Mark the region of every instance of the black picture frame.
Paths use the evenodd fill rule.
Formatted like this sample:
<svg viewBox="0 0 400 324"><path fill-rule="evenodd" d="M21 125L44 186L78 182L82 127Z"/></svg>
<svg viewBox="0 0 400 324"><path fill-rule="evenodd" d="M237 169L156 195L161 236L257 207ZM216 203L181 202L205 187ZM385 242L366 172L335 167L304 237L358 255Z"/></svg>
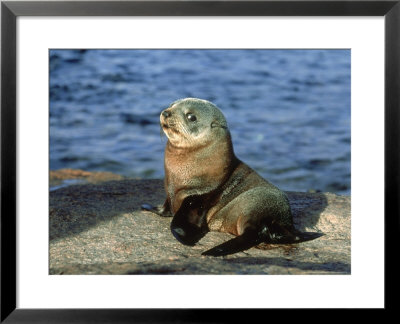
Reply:
<svg viewBox="0 0 400 324"><path fill-rule="evenodd" d="M16 20L18 16L384 16L385 24L385 191L385 309L391 309L395 302L388 296L395 296L394 291L398 278L393 267L387 265L393 258L388 251L399 232L399 197L399 138L400 118L399 114L400 90L400 0L390 1L268 1L259 1L96 1L1 1L1 8L1 239L1 322L10 323L81 323L172 322L192 323L197 322L235 322L238 317L237 311L246 316L247 312L253 312L248 316L266 316L262 310L213 310L211 314L208 310L101 309L16 309L16 189L16 112Z"/></svg>

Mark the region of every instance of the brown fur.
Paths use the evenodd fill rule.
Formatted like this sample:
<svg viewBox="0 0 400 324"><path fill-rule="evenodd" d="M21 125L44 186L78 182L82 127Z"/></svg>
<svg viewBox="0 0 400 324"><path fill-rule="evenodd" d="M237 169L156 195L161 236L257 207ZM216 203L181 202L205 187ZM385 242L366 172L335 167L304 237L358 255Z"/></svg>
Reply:
<svg viewBox="0 0 400 324"><path fill-rule="evenodd" d="M165 151L165 188L167 195L167 203L173 216L177 213L185 199L192 196L203 196L201 206L206 212L206 221L210 230L225 232L241 236L246 228L257 228L266 222L284 228L284 231L292 229L292 217L288 200L283 192L260 176L248 166L236 158L234 154L230 134L224 117L217 107L211 103L200 99L188 98L174 103L160 115L160 121L164 131L169 139ZM186 117L188 112L196 115L199 127L191 129L191 123Z"/></svg>

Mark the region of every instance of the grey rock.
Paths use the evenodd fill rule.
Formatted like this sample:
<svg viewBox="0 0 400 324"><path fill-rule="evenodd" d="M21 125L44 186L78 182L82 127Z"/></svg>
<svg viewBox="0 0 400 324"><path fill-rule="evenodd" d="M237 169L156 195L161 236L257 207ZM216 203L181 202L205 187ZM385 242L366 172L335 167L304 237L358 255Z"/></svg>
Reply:
<svg viewBox="0 0 400 324"><path fill-rule="evenodd" d="M171 218L163 218L149 212L139 210L142 203L161 205L165 197L162 180L120 180L92 184L74 185L50 192L49 220L50 224L50 260L49 273L54 275L59 274L244 274L350 274L351 266L350 248L351 238L350 224L351 198L330 193L313 193L287 192L292 207L295 225L300 231L323 233L322 237L302 243L277 245L263 244L243 252L223 257L215 257L201 256L202 252L231 238L228 233L210 232L193 247L184 246L177 241L170 232L169 225Z"/></svg>

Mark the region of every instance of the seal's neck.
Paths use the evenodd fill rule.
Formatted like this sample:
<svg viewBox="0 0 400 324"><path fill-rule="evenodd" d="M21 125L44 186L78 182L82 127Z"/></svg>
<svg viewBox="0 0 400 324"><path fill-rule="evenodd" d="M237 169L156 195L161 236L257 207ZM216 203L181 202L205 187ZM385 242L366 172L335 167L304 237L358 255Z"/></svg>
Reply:
<svg viewBox="0 0 400 324"><path fill-rule="evenodd" d="M165 150L165 158L176 160L182 166L186 164L193 163L199 164L201 162L209 162L216 167L219 164L229 164L234 158L233 146L231 140L230 136L222 141L215 141L206 145L202 146L183 147L175 146L168 140Z"/></svg>
<svg viewBox="0 0 400 324"><path fill-rule="evenodd" d="M237 158L235 157L230 137L219 141L215 141L206 146L190 149L177 148L167 143L165 151L165 184L173 212L177 211L182 201L188 196L205 194L215 190L224 184L229 177L235 167Z"/></svg>

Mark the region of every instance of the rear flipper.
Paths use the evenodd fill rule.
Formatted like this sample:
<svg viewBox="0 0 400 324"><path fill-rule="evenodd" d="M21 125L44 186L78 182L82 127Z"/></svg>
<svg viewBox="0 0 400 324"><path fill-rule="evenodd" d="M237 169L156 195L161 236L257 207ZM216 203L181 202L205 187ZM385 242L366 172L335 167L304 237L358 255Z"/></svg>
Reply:
<svg viewBox="0 0 400 324"><path fill-rule="evenodd" d="M294 242L287 242L290 243L299 243L308 241L313 240L320 237L324 235L323 233L313 232L301 232L295 231L296 239Z"/></svg>
<svg viewBox="0 0 400 324"><path fill-rule="evenodd" d="M142 204L141 207L142 210L149 211L154 213L162 217L171 217L173 216L171 212L170 211L169 205L167 199L163 206L157 206L155 207L149 204Z"/></svg>
<svg viewBox="0 0 400 324"><path fill-rule="evenodd" d="M261 231L256 231L252 229L247 229L249 230L245 230L243 234L234 238L215 247L202 253L202 255L211 256L223 256L243 251L262 243L266 239Z"/></svg>
<svg viewBox="0 0 400 324"><path fill-rule="evenodd" d="M245 230L243 234L234 238L215 247L202 253L202 255L213 256L223 256L244 251L261 243L286 244L303 242L315 239L323 235L322 233L315 233L309 232L303 233L293 229L290 231L287 229L281 227L277 228L273 225L274 229L279 231L270 232L267 226L263 226L261 230L255 230L251 228Z"/></svg>

